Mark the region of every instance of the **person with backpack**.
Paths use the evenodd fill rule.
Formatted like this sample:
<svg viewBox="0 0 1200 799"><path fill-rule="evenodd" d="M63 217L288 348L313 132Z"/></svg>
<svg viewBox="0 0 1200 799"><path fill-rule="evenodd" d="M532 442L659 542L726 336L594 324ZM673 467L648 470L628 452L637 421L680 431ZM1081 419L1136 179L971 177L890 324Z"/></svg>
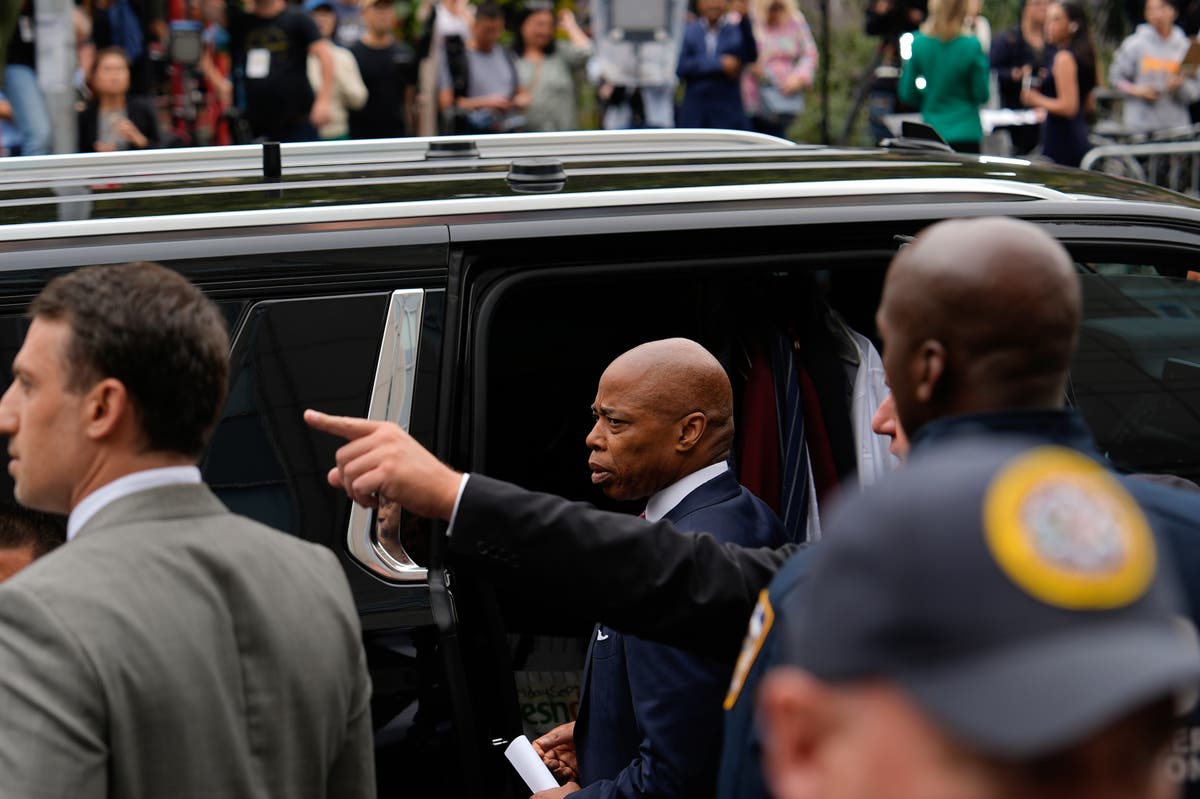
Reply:
<svg viewBox="0 0 1200 799"><path fill-rule="evenodd" d="M471 40L465 43L458 37L451 36L446 38L438 76L439 108L447 120L448 133L489 133L515 130L523 126L524 119L521 111L529 105L529 93L521 87L514 53L498 42L504 27L503 13L496 4L490 2L480 5L476 11Z"/></svg>

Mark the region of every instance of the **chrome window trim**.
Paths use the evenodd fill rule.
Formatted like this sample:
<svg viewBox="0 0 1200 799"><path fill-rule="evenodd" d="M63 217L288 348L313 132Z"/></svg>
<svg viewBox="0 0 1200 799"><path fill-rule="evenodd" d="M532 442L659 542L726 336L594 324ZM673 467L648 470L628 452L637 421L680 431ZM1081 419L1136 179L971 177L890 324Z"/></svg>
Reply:
<svg viewBox="0 0 1200 799"><path fill-rule="evenodd" d="M424 289L394 290L389 304L367 416L371 419L392 421L407 430L410 424L416 372L416 364L424 306ZM347 547L352 557L369 570L391 581L410 582L425 582L428 571L408 557L400 543L401 555L390 553L377 540L372 524L373 512L352 502L347 535Z"/></svg>

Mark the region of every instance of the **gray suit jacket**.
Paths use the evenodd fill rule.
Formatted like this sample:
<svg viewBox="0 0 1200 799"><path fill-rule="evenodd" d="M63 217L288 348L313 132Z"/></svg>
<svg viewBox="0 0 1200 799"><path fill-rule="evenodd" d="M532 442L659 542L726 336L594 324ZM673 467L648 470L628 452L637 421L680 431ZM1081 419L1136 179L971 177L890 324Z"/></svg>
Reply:
<svg viewBox="0 0 1200 799"><path fill-rule="evenodd" d="M356 612L342 568L333 553L230 513L205 486L179 485L149 490L117 500L88 521L76 538L0 586L0 798L183 797L363 797L375 795L369 680Z"/></svg>

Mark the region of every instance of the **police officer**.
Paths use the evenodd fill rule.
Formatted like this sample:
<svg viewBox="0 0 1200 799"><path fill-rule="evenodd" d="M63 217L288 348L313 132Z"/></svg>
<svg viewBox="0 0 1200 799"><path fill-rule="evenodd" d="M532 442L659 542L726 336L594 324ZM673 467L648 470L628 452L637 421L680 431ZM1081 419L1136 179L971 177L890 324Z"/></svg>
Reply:
<svg viewBox="0 0 1200 799"><path fill-rule="evenodd" d="M1176 616L1181 606L1172 568L1133 499L1102 465L1068 448L1016 445L991 438L966 439L930 453L842 509L829 524L815 565L780 631L784 663L770 671L758 694L768 783L777 799L929 799L940 796L961 799L1147 799L1168 795L1173 788L1167 766L1177 700L1200 680L1200 654L1193 627Z"/></svg>

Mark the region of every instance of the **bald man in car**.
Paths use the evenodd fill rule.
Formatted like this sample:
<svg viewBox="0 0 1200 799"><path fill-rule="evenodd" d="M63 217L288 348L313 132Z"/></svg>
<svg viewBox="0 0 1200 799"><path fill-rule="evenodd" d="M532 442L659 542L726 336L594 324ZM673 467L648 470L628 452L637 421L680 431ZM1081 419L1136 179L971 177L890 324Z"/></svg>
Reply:
<svg viewBox="0 0 1200 799"><path fill-rule="evenodd" d="M617 357L602 373L591 410L595 424L586 439L593 482L610 498L623 501L645 500L645 521L670 520L680 531L704 531L722 540L746 546L780 546L787 538L781 521L764 502L740 485L728 463L734 435L733 394L729 378L715 357L694 340L674 338L641 344ZM722 723L720 702L730 677L729 663L691 655L676 648L625 635L598 623L589 642L577 722L560 726L533 743L550 765L577 762L579 770L555 769L571 781L562 788L536 794L536 799L547 799L578 791L578 798L687 797L710 795L715 786ZM647 564L630 562L624 567L634 581Z"/></svg>

